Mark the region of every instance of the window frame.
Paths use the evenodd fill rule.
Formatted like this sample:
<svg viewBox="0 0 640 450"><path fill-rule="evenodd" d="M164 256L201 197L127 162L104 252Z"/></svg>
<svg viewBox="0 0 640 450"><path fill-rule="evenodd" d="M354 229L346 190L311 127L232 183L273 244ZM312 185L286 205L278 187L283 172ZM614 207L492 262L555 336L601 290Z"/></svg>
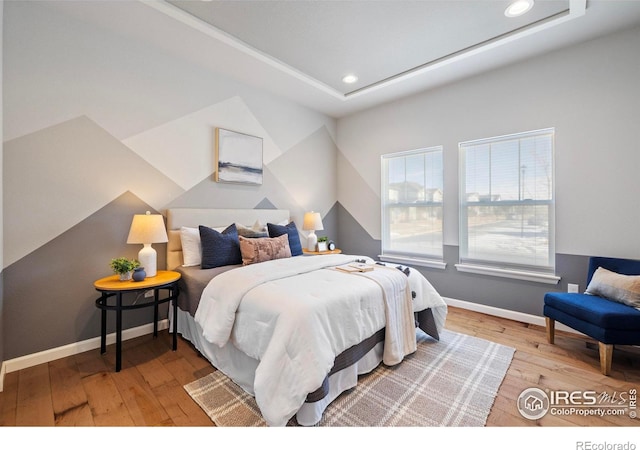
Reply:
<svg viewBox="0 0 640 450"><path fill-rule="evenodd" d="M458 271L517 279L552 284L557 284L560 279L555 273L555 232L556 228L555 211L555 128L546 128L536 130L461 142L458 146L459 179L458 184L459 191L458 208L459 230L459 261L455 266ZM475 201L472 206L480 207L493 206L503 206L528 207L544 206L548 207L548 241L547 248L548 265L528 265L506 260L501 261L477 259L472 257L468 257L469 227L467 219L469 204L467 197L467 169L466 165L467 149L472 146L476 146L498 144L502 142L531 138L537 136L550 136L551 142L550 169L551 185L549 192L550 198L545 200L520 198L516 200L494 201L491 197L486 201ZM520 146L518 146L518 158L522 158ZM492 163L490 159L488 169L491 174ZM490 184L494 181L489 177Z"/></svg>
<svg viewBox="0 0 640 450"><path fill-rule="evenodd" d="M381 166L381 254L377 256L382 261L398 263L406 263L421 266L440 269L446 268L446 263L444 263L444 198L440 202L426 202L416 203L417 206L433 206L438 203L442 211L441 249L440 255L391 251L387 247L389 236L389 222L387 218L390 207L388 200L389 173L388 168L388 161L394 158L407 157L439 152L442 160L442 193L444 197L444 147L440 145L384 154L380 158ZM396 208L399 204L394 204Z"/></svg>

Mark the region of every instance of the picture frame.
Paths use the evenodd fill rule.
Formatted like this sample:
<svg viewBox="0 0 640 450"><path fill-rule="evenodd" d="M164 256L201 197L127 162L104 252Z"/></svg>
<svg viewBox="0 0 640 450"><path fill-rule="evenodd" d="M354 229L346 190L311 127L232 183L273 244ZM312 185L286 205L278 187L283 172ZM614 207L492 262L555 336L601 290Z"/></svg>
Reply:
<svg viewBox="0 0 640 450"><path fill-rule="evenodd" d="M317 251L320 252L324 252L328 251L327 243L326 241L322 241L317 243Z"/></svg>
<svg viewBox="0 0 640 450"><path fill-rule="evenodd" d="M255 185L261 185L263 181L263 139L258 137L221 128L215 128L215 171L214 178L216 182L237 183Z"/></svg>

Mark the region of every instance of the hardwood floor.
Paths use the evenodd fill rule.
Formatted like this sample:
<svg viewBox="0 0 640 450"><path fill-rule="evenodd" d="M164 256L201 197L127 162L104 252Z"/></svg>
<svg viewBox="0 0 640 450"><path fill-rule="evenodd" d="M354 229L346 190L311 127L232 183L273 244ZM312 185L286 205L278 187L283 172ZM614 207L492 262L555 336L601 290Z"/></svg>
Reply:
<svg viewBox="0 0 640 450"><path fill-rule="evenodd" d="M156 340L149 335L123 342L123 370L115 374L115 348L109 345L106 355L101 355L98 349L7 374L4 383L4 392L0 393L0 426L211 426L212 422L185 392L182 386L213 371L211 365L187 342L180 339L177 352L170 351L170 336L164 330ZM450 307L446 328L514 347L516 351L511 365L501 386L487 422L487 427L556 426L640 426L640 420L615 416L547 415L535 421L522 418L517 409L516 400L523 390L530 387L553 390L606 392L611 395L640 388L640 354L636 348L616 348L613 358L612 374L609 378L600 374L597 346L587 346L588 339L563 332L556 332L556 345L547 344L544 328Z"/></svg>
<svg viewBox="0 0 640 450"><path fill-rule="evenodd" d="M631 420L628 416L584 416L573 413L563 416L548 414L536 421L523 418L517 408L517 398L524 389L536 387L546 391L594 391L599 395L605 392L619 400L623 391L628 401L628 390L640 389L640 351L633 347L617 347L614 352L611 377L600 374L598 347L596 342L586 337L556 330L554 345L547 344L545 327L532 325L450 307L446 327L451 330L475 336L516 348L512 362L504 379L487 421L487 426L584 426L595 427L618 426L640 426L640 419Z"/></svg>

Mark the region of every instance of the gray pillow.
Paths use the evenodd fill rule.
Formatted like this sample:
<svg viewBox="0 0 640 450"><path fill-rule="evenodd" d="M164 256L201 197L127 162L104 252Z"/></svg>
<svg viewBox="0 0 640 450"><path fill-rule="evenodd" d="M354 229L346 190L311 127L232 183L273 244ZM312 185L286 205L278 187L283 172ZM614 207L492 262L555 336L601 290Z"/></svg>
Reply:
<svg viewBox="0 0 640 450"><path fill-rule="evenodd" d="M240 225L236 224L237 231L238 235L247 238L268 238L269 236L268 232L265 227L262 229L258 230Z"/></svg>

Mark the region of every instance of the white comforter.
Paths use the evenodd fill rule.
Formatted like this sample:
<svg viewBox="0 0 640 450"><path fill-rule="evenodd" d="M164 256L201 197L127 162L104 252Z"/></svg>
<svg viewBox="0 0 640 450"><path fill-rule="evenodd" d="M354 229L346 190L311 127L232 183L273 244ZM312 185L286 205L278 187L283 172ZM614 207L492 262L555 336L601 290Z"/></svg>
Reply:
<svg viewBox="0 0 640 450"><path fill-rule="evenodd" d="M272 426L283 426L300 408L308 394L319 387L330 370L337 355L368 337L386 325L389 305L384 302L384 290L379 282L372 277L344 273L332 268L363 257L348 255L323 255L282 259L246 266L226 272L214 278L205 289L194 318L201 327L206 340L221 347L230 342L243 352L259 361L255 374L254 391L256 401L267 423ZM438 331L443 327L446 314L446 304L426 279L413 269L409 278L411 290L417 293L413 307L415 311L432 308ZM390 350L389 364L394 364L402 360L406 346L398 350ZM397 316L403 314L396 309Z"/></svg>

